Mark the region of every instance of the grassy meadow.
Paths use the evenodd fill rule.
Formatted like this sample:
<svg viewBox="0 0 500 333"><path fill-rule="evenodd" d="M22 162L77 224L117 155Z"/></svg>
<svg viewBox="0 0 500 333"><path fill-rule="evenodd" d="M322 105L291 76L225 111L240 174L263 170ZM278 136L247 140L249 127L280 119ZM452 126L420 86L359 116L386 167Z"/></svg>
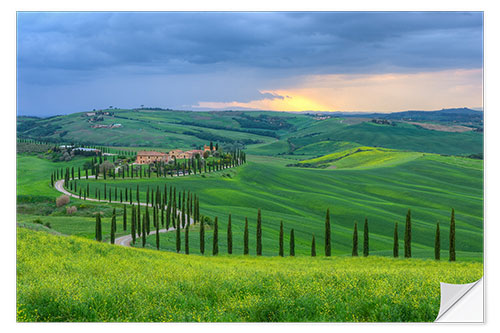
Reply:
<svg viewBox="0 0 500 333"><path fill-rule="evenodd" d="M470 283L482 277L482 263L457 262L453 263L416 259L410 260L375 257L364 258L330 257L260 258L239 256L207 258L159 251L131 249L99 243L77 237L61 237L42 232L19 228L17 234L17 321L45 321L166 322L170 321L223 322L243 321L248 322L274 321L309 322L353 321L358 322L370 321L405 322L434 321L439 309L439 282L456 283Z"/></svg>
<svg viewBox="0 0 500 333"><path fill-rule="evenodd" d="M349 255L351 251L353 225L356 220L360 230L366 216L369 222L371 253L379 255L391 255L394 223L398 221L400 238L402 247L405 218L408 209L412 210L414 257L433 258L435 225L439 220L443 239L447 239L451 208L455 208L457 224L457 248L459 260L482 260L482 161L462 158L420 154L419 158L411 158L408 162L379 168L349 169L338 170L284 167L290 161L279 158L249 157L249 162L234 169L211 174L174 178L160 178L125 180L79 180L79 186L86 187L88 183L91 195L97 187L103 192L105 183L114 193L114 186L124 191L126 187L135 191L138 184L141 190L141 202L145 201L146 188L151 188L175 186L177 190L195 192L200 198L200 209L202 214L219 220L221 252L225 252L225 234L229 214L231 213L235 253L242 253L242 242L245 216L249 219L250 235L250 244L255 244L255 228L258 208L262 209L263 229L263 255L276 256L278 249L278 237L280 220L284 222L286 235L294 228L297 255L309 255L311 238L315 234L319 254L323 253L325 212L330 207L332 223L333 253L337 255ZM175 250L175 234L163 234L161 238L162 249ZM197 251L197 234L192 234L193 254ZM446 254L447 242L443 241L442 250ZM255 246L251 246L251 253L255 251ZM211 237L209 230L206 237Z"/></svg>
<svg viewBox="0 0 500 333"><path fill-rule="evenodd" d="M64 139L109 146L121 150L161 150L201 146L213 138L229 151L231 147L244 148L248 163L230 169L182 177L118 179L81 179L76 181L80 189L89 186L91 198L97 188L101 190L101 203L71 198L68 205L56 208L55 201L61 194L50 186L50 175L56 168L81 167L91 157L76 157L67 162L55 162L38 153L18 153L17 158L17 292L17 321L433 321L439 311L439 282L470 283L482 277L483 245L483 160L466 157L482 151L482 132L455 133L434 131L402 122L391 125L375 124L362 119L332 118L320 121L303 114L260 112L193 112L142 110L112 110L116 114L98 123L122 123L122 128L92 129L85 115L81 113L44 119L18 119L23 135L49 140L55 138L51 130L67 129ZM219 221L219 256L212 256L213 227L206 226L204 256L199 252L199 225L190 228L190 256L175 252L175 233L160 234L160 251L156 251L155 236L148 237L145 250L138 242L132 249L95 242L95 213L103 213L103 240L108 243L113 209L117 210L117 236L130 233L130 210L128 206L128 231L122 229L123 204L111 204L104 200L104 185L109 189L123 190L140 188L141 202L145 202L147 188L175 187L179 191L190 191L199 197L201 214ZM370 257L351 258L354 222L358 223L359 251L361 255L364 219L368 219ZM405 217L409 208L412 214L412 259L402 259ZM455 209L457 262L448 262L449 227L451 208ZM331 214L333 258L324 257L324 222L327 208ZM258 208L262 213L263 257L256 257L256 222ZM441 228L441 262L433 260L436 222ZM233 255L227 254L226 231L229 213L232 219ZM250 256L242 256L245 217L249 224ZM398 225L400 259L392 258L394 223ZM284 223L285 258L278 257L280 221ZM295 234L295 258L288 255L291 228ZM311 238L315 235L317 257L311 258ZM75 206L78 210L71 214L66 211L67 206Z"/></svg>

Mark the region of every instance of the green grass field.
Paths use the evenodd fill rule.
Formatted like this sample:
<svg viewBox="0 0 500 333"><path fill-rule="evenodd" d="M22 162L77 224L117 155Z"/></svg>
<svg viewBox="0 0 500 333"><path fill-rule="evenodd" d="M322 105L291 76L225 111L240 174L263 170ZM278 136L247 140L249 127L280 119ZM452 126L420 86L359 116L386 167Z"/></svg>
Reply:
<svg viewBox="0 0 500 333"><path fill-rule="evenodd" d="M312 235L317 239L319 253L323 253L325 209L330 208L333 227L333 253L337 255L347 255L351 253L352 230L355 220L361 225L366 216L369 222L371 253L379 255L391 255L394 223L398 221L401 247L406 211L412 209L414 257L433 258L435 223L440 222L443 240L447 239L451 208L455 208L457 223L457 247L459 260L482 260L482 193L482 161L465 158L413 153L419 155L409 158L402 152L404 162L394 164L382 162L382 167L337 170L284 167L290 160L277 158L251 156L248 163L234 169L210 174L176 178L159 178L127 180L79 180L80 187L89 184L91 195L97 187L103 192L105 183L114 192L115 187L124 191L126 187L135 190L138 184L141 190L141 201L145 202L146 187L163 189L165 185L174 186L179 190L192 191L200 197L201 213L212 218L218 216L221 239L221 252L225 252L226 241L224 237L229 214L232 214L233 233L235 240L235 252L241 254L244 220L248 216L250 229L250 243L254 245L257 210L262 209L263 225L264 256L277 255L279 222L284 221L286 235L294 228L298 255L309 255ZM175 250L174 234L162 235L162 249ZM193 235L193 253L197 253L197 235ZM443 241L442 250L446 256L447 242ZM252 245L251 252L256 249Z"/></svg>
<svg viewBox="0 0 500 333"><path fill-rule="evenodd" d="M384 148L366 147L357 147L350 149L336 152L312 159L303 160L298 163L298 166L304 166L322 168L346 169L369 168L376 168L390 166L407 162L418 158L424 155L423 153L413 152L407 152Z"/></svg>
<svg viewBox="0 0 500 333"><path fill-rule="evenodd" d="M482 132L450 133L426 130L417 126L400 123L393 126L375 124L361 120L334 118L318 121L309 116L298 114L259 112L188 112L114 110L118 118L105 118L104 123L123 123L122 129L91 129L82 113L39 120L23 119L40 123L38 127L25 126L26 132L49 133L52 126L68 128L67 139L109 145L125 150L187 148L207 144L207 134L230 139L233 145L245 146L248 163L232 169L183 177L164 178L77 180L78 187L89 186L92 198L95 189L133 189L140 185L140 196L143 203L147 188L175 187L179 191L191 191L199 196L201 214L219 220L219 256L212 257L213 229L207 226L205 256L199 254L199 225L190 228L190 256L175 253L175 233L162 233L160 239L160 251L156 251L155 236L147 238L146 249L124 248L95 242L95 213L103 212L103 238L108 242L112 209L117 209L118 236L128 233L122 229L123 204L96 203L72 198L67 206L77 206L77 212L68 215L65 207L56 207L55 199L62 194L50 186L50 173L57 168L82 166L89 158L78 157L68 162L55 162L25 153L17 155L18 292L17 321L433 321L439 309L439 282L468 283L482 277L483 243L483 161L462 156L482 152ZM400 255L403 247L405 217L409 208L412 213L412 259L393 259L392 254L394 224L399 224ZM369 258L351 258L353 224L358 221L361 254L364 218L369 221L370 253ZM457 263L447 263L450 213L455 208ZM324 257L324 221L327 208L331 213L333 258ZM263 233L263 257L255 257L257 209L262 211ZM441 262L433 261L435 228L438 221L441 228ZM242 257L244 218L248 218L250 233L250 256ZM285 226L285 258L277 257L280 220ZM226 230L229 213L232 217L233 255L227 254ZM267 126L261 115L278 129L272 130L279 138L256 134ZM296 258L288 257L289 234L294 228ZM318 257L311 259L311 237L315 235Z"/></svg>
<svg viewBox="0 0 500 333"><path fill-rule="evenodd" d="M359 258L290 258L220 257L208 258L163 252L125 248L74 237L62 237L20 228L17 232L17 321L89 321L132 322L193 321L197 322L268 321L306 322L311 321L395 321L434 321L439 309L439 282L456 283L470 283L482 277L482 263L453 263L430 260L397 260L379 257Z"/></svg>

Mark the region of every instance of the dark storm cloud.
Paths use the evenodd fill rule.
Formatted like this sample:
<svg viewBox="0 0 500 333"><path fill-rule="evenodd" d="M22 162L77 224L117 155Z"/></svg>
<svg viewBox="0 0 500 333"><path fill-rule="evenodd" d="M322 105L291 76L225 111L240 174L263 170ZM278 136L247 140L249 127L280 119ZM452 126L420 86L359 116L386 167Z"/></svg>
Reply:
<svg viewBox="0 0 500 333"><path fill-rule="evenodd" d="M18 110L20 114L44 115L80 111L110 105L133 107L141 104L177 108L188 108L200 101L243 102L259 99L281 99L285 97L261 91L275 87L290 86L299 81L301 76L313 74L388 73L409 73L450 69L482 68L482 13L436 12L366 12L310 12L302 13L274 12L266 13L186 12L182 13L152 12L50 13L20 12L17 22Z"/></svg>
<svg viewBox="0 0 500 333"><path fill-rule="evenodd" d="M370 72L390 69L399 71L424 69L477 68L482 66L482 13L447 13L20 13L18 17L18 63L21 79L38 80L44 71L59 70L76 71L71 77L77 77L79 72L117 68L132 72L185 73L209 70L230 69L234 66L266 69L289 70L294 72L335 73Z"/></svg>

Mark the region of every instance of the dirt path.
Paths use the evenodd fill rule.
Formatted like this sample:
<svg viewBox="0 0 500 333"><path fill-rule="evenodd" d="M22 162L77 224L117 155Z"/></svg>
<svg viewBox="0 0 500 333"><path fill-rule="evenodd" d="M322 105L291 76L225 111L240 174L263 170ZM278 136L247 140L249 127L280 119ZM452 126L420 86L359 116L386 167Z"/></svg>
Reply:
<svg viewBox="0 0 500 333"><path fill-rule="evenodd" d="M79 196L75 194L68 192L64 187L64 179L55 182L54 186L56 190L64 194L75 198L79 198ZM115 239L115 244L126 246L130 246L132 241L132 237L129 233L128 235L121 236ZM106 203L127 204L122 202L117 201L101 200L91 198L87 198L84 200L89 201ZM159 233L163 233L176 230L172 227L168 229L164 228L159 230ZM194 219L190 217L189 222L190 226L194 224ZM149 235L156 235L156 230L152 230ZM141 206L146 206L146 204L147 203L140 203ZM152 204L148 204L147 206L152 207ZM182 212L179 210L176 211L180 214ZM89 178L94 178L94 176L89 176ZM132 205L137 205L136 203Z"/></svg>

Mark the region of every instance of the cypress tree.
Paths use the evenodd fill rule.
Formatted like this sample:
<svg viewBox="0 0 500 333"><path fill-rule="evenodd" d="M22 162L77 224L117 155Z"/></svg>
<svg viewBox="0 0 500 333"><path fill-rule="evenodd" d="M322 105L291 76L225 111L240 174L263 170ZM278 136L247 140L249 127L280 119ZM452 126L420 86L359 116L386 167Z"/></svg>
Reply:
<svg viewBox="0 0 500 333"><path fill-rule="evenodd" d="M203 256L205 249L205 236L204 223L204 219L201 219L200 228L200 252Z"/></svg>
<svg viewBox="0 0 500 333"><path fill-rule="evenodd" d="M404 241L405 245L404 248L405 252L404 254L405 258L411 258L411 211L409 208L406 216L405 233Z"/></svg>
<svg viewBox="0 0 500 333"><path fill-rule="evenodd" d="M145 216L145 220L146 224L145 229L147 233L148 236L150 233L150 219L148 206L146 206Z"/></svg>
<svg viewBox="0 0 500 333"><path fill-rule="evenodd" d="M395 258L399 257L399 247L398 230L398 224L396 221L394 229L394 236L393 251L393 255Z"/></svg>
<svg viewBox="0 0 500 333"><path fill-rule="evenodd" d="M140 203L139 190L139 185L137 185L136 192L136 200L138 204Z"/></svg>
<svg viewBox="0 0 500 333"><path fill-rule="evenodd" d="M455 246L455 216L454 209L452 208L450 224L449 244L449 261L455 261L456 259Z"/></svg>
<svg viewBox="0 0 500 333"><path fill-rule="evenodd" d="M292 228L290 232L290 256L295 256L295 242L294 233L294 229Z"/></svg>
<svg viewBox="0 0 500 333"><path fill-rule="evenodd" d="M97 213L96 216L96 235L95 239L100 242L101 240L102 242L102 231L101 218L100 213Z"/></svg>
<svg viewBox="0 0 500 333"><path fill-rule="evenodd" d="M358 237L357 222L354 223L353 239L352 252L352 256L358 256Z"/></svg>
<svg viewBox="0 0 500 333"><path fill-rule="evenodd" d="M185 254L189 255L189 223L188 223L185 229Z"/></svg>
<svg viewBox="0 0 500 333"><path fill-rule="evenodd" d="M142 246L144 249L146 242L146 233L145 226L147 222L146 221L146 215L143 215L142 228Z"/></svg>
<svg viewBox="0 0 500 333"><path fill-rule="evenodd" d="M155 205L153 205L153 224L156 229L157 217L157 209Z"/></svg>
<svg viewBox="0 0 500 333"><path fill-rule="evenodd" d="M325 224L325 256L331 256L331 236L330 217L329 208L328 208L326 213Z"/></svg>
<svg viewBox="0 0 500 333"><path fill-rule="evenodd" d="M314 257L316 256L316 246L315 237L313 234L312 238L311 251L311 256Z"/></svg>
<svg viewBox="0 0 500 333"><path fill-rule="evenodd" d="M363 256L367 257L369 254L369 238L368 223L367 218L365 218L364 229L364 235L363 252Z"/></svg>
<svg viewBox="0 0 500 333"><path fill-rule="evenodd" d="M256 249L257 256L261 256L262 254L262 228L261 215L261 211L259 208L258 212L257 223L257 232L256 236L257 240Z"/></svg>
<svg viewBox="0 0 500 333"><path fill-rule="evenodd" d="M124 202L123 201L123 193L121 188L120 190L120 203Z"/></svg>
<svg viewBox="0 0 500 333"><path fill-rule="evenodd" d="M440 231L439 222L437 222L436 229L435 242L435 246L434 250L435 254L435 260L440 260Z"/></svg>
<svg viewBox="0 0 500 333"><path fill-rule="evenodd" d="M227 230L227 248L228 254L232 254L232 233L231 218L231 214L229 214Z"/></svg>
<svg viewBox="0 0 500 333"><path fill-rule="evenodd" d="M113 212L111 222L111 230L110 243L113 244L115 243L115 239L116 225L116 209L113 209Z"/></svg>
<svg viewBox="0 0 500 333"><path fill-rule="evenodd" d="M164 206L162 206L161 213L161 225L164 226L165 226L165 211ZM168 229L168 225L166 228Z"/></svg>
<svg viewBox="0 0 500 333"><path fill-rule="evenodd" d="M248 255L249 253L249 234L248 225L248 221L247 217L245 217L245 221L244 236L244 255Z"/></svg>
<svg viewBox="0 0 500 333"><path fill-rule="evenodd" d="M170 195L168 204L166 208L166 227L168 230L170 223L172 207L172 199ZM172 224L175 225L175 223Z"/></svg>
<svg viewBox="0 0 500 333"><path fill-rule="evenodd" d="M159 232L160 230L158 221L156 221L156 246L158 251L160 248L160 241ZM156 216L156 219L158 219L158 216Z"/></svg>
<svg viewBox="0 0 500 333"><path fill-rule="evenodd" d="M215 217L214 225L213 238L213 254L214 256L218 254L218 219L219 218Z"/></svg>
<svg viewBox="0 0 500 333"><path fill-rule="evenodd" d="M132 241L134 245L136 241L136 221L135 206L132 206L131 219L131 231Z"/></svg>
<svg viewBox="0 0 500 333"><path fill-rule="evenodd" d="M279 256L283 257L284 255L284 243L283 245L284 240L283 237L284 239L283 221L281 221L280 224L279 242Z"/></svg>
<svg viewBox="0 0 500 333"><path fill-rule="evenodd" d="M181 249L181 245L180 230L180 219L178 215L177 214L177 219L176 236L176 249L177 253L179 253Z"/></svg>

